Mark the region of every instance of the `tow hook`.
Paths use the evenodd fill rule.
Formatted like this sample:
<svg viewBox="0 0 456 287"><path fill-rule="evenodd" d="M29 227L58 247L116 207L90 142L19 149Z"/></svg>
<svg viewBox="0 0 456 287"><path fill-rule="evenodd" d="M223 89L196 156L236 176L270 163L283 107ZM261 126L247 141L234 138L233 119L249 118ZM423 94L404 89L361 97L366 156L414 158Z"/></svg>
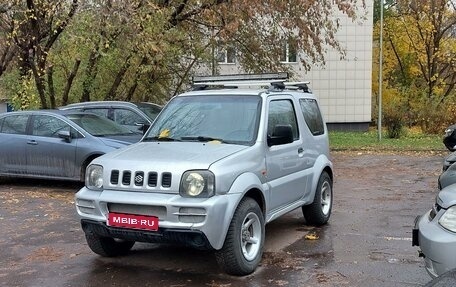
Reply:
<svg viewBox="0 0 456 287"><path fill-rule="evenodd" d="M424 253L420 250L418 252L418 256L424 258L425 258L425 257Z"/></svg>

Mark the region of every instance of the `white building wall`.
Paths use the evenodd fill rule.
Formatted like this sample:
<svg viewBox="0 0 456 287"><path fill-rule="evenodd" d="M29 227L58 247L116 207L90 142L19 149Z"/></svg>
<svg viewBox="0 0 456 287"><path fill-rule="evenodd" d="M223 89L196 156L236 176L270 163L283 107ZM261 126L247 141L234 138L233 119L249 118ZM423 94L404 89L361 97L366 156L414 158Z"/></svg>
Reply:
<svg viewBox="0 0 456 287"><path fill-rule="evenodd" d="M8 112L7 111L7 104L5 103L0 102L0 113Z"/></svg>
<svg viewBox="0 0 456 287"><path fill-rule="evenodd" d="M371 119L372 61L373 23L373 0L366 0L366 9L360 8L360 15L354 21L338 11L336 15L340 21L340 28L336 36L342 47L346 52L345 58L341 60L341 55L333 49L329 49L325 56L326 63L324 67L314 66L307 74L300 63L290 63L296 74L295 80L303 80L310 81L310 87L319 99L323 115L328 124L362 124L366 128ZM230 64L220 64L220 74L236 73L236 65Z"/></svg>

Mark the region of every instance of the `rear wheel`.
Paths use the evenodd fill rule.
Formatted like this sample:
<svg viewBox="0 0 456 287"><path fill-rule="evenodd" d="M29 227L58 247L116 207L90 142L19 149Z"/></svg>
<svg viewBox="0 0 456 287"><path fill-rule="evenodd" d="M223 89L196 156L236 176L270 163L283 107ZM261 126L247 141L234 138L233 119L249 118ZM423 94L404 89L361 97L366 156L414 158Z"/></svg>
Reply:
<svg viewBox="0 0 456 287"><path fill-rule="evenodd" d="M313 203L302 207L303 214L307 223L310 225L319 226L327 223L330 217L332 208L333 197L332 186L332 182L331 178L328 173L324 171L320 176L315 194Z"/></svg>
<svg viewBox="0 0 456 287"><path fill-rule="evenodd" d="M232 220L223 246L221 250L216 251L216 259L221 268L228 274L241 276L252 273L258 265L262 257L265 231L263 214L259 206L256 201L250 198L244 198L240 203L236 210Z"/></svg>
<svg viewBox="0 0 456 287"><path fill-rule="evenodd" d="M128 241L120 240L108 237L102 237L91 232L86 232L85 235L88 245L93 252L102 256L107 257L113 257L127 254L131 249L135 243L134 241Z"/></svg>

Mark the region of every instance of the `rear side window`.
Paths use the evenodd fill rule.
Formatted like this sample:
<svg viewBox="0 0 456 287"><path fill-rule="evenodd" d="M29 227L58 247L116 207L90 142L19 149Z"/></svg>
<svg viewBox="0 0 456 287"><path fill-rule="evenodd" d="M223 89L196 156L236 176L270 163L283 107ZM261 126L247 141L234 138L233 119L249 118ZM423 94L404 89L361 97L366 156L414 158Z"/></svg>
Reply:
<svg viewBox="0 0 456 287"><path fill-rule="evenodd" d="M110 113L108 108L88 108L83 111L85 112L92 113L103 117L108 118L112 120L114 119Z"/></svg>
<svg viewBox="0 0 456 287"><path fill-rule="evenodd" d="M28 119L28 115L12 115L14 116L9 116L5 117L1 126L1 130L0 131L1 133L14 134L26 134L26 128Z"/></svg>
<svg viewBox="0 0 456 287"><path fill-rule="evenodd" d="M316 100L314 99L300 99L300 104L303 115L307 125L311 132L314 136L324 134L324 124L318 105Z"/></svg>
<svg viewBox="0 0 456 287"><path fill-rule="evenodd" d="M116 122L121 125L130 125L132 126L136 124L145 124L146 121L143 119L137 114L132 111L125 109L114 109L114 113L115 121Z"/></svg>

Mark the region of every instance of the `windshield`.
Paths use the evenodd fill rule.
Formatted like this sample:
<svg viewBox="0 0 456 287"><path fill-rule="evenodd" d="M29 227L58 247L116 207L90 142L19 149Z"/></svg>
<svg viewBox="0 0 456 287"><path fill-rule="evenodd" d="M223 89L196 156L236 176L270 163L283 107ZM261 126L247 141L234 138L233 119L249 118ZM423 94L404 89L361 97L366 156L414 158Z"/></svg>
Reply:
<svg viewBox="0 0 456 287"><path fill-rule="evenodd" d="M217 141L227 143L250 145L254 142L256 138L260 112L261 100L260 96L249 96L245 95L241 96L220 96L210 95L208 96L194 96L176 97L168 104L149 130L144 140L185 141Z"/></svg>
<svg viewBox="0 0 456 287"><path fill-rule="evenodd" d="M140 103L142 104L138 104L138 108L142 111L152 120L154 120L160 112L161 111L161 107L157 105L152 104L148 104Z"/></svg>
<svg viewBox="0 0 456 287"><path fill-rule="evenodd" d="M94 136L98 136L101 137L105 136L122 135L130 135L135 134L129 130L129 129L117 124L109 119L92 114L71 114L66 117L85 130L87 132Z"/></svg>

